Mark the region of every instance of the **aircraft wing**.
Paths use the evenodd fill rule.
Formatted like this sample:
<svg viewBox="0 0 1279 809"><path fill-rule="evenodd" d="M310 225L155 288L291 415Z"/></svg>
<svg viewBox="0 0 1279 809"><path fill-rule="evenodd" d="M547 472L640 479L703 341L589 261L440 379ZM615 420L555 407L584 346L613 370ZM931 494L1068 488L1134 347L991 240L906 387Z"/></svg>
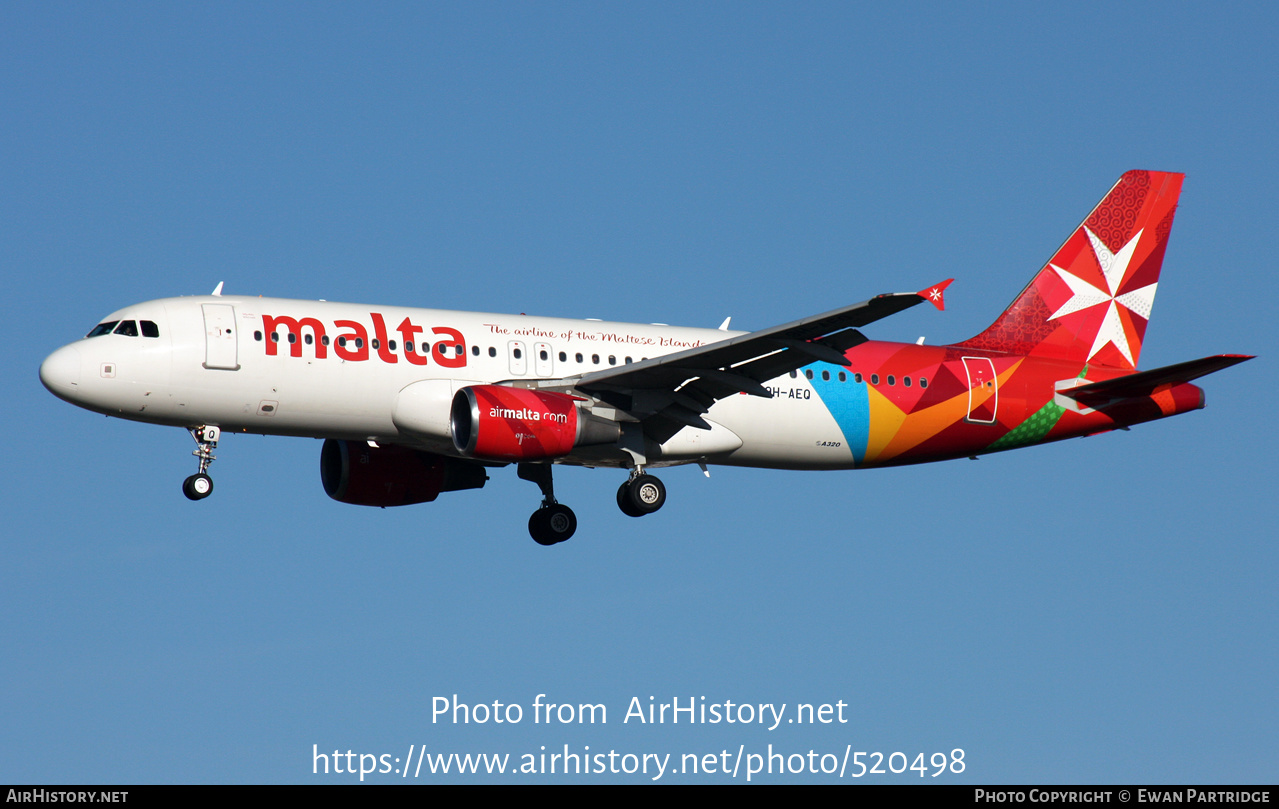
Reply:
<svg viewBox="0 0 1279 809"><path fill-rule="evenodd" d="M710 429L702 415L718 400L741 392L771 399L772 395L761 383L817 361L848 366L844 352L868 339L856 329L926 301L944 309L943 292L950 279L920 292L883 294L860 303L691 349L559 380L547 380L538 384L542 388L574 389L597 397L641 420L647 435L661 442L686 426Z"/></svg>

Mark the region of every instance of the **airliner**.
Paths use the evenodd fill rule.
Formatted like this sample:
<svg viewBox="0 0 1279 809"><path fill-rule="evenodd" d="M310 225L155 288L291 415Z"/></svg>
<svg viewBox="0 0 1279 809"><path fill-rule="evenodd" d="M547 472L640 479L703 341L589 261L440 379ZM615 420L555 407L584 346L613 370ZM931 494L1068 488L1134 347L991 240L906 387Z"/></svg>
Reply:
<svg viewBox="0 0 1279 809"><path fill-rule="evenodd" d="M80 339L53 352L41 365L40 378L49 391L72 404L109 416L188 429L195 442L199 469L181 487L191 501L206 498L214 488L208 469L224 432L323 438L319 467L325 493L343 503L383 507L432 502L440 493L483 487L491 470L515 463L518 477L538 485L543 500L528 522L529 533L542 546L563 542L577 531L575 512L554 498L554 465L616 468L628 472L615 498L622 513L639 518L662 508L667 489L651 470L686 464L815 470L869 468L963 458L1113 430L1202 408L1205 395L1191 380L1253 358L1247 355L1216 355L1140 372L1137 365L1184 175L1175 173L1132 171L1126 172L988 329L950 346L873 341L860 331L868 324L927 301L942 310L948 280L911 293L892 293L759 331L708 329L228 295L219 283L212 295L151 300L113 312Z"/></svg>

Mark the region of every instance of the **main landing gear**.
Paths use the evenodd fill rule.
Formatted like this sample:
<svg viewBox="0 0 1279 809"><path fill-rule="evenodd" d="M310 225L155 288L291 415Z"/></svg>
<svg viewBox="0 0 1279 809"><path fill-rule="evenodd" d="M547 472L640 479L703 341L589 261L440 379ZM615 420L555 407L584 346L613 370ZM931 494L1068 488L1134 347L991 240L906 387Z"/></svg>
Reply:
<svg viewBox="0 0 1279 809"><path fill-rule="evenodd" d="M537 543L544 546L550 546L569 539L576 531L577 519L573 511L568 507L557 502L553 494L552 465L548 463L518 463L516 472L520 478L537 484L543 495L543 501L541 507L531 515L528 524L530 534Z"/></svg>
<svg viewBox="0 0 1279 809"><path fill-rule="evenodd" d="M664 505L666 498L666 489L659 479L643 472L638 466L632 472L631 477L618 488L617 495L617 504L623 513L632 517L639 517L656 512Z"/></svg>
<svg viewBox="0 0 1279 809"><path fill-rule="evenodd" d="M199 458L199 472L185 479L182 488L184 494L189 500L197 501L209 496L213 489L212 479L207 473L208 467L215 458L212 451L216 448L220 435L220 429L215 426L201 426L188 429L197 445L197 449L191 453Z"/></svg>
<svg viewBox="0 0 1279 809"><path fill-rule="evenodd" d="M572 510L556 501L553 494L552 465L548 463L518 463L516 472L520 478L537 484L543 495L542 506L531 515L528 524L530 535L539 545L550 546L566 540L573 536L577 527L577 518ZM617 490L617 505L627 516L638 517L656 512L664 505L666 498L666 489L659 479L642 471L642 466L632 469L631 477Z"/></svg>

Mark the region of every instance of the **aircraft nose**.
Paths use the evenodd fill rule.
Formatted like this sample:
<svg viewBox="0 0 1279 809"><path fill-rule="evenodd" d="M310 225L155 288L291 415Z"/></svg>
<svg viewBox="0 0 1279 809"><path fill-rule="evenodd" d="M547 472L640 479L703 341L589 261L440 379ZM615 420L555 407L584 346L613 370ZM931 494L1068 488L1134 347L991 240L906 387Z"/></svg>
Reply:
<svg viewBox="0 0 1279 809"><path fill-rule="evenodd" d="M45 387L51 392L60 397L64 397L75 392L79 386L81 367L81 357L79 351L73 346L64 346L51 354L45 359L40 368L40 378Z"/></svg>

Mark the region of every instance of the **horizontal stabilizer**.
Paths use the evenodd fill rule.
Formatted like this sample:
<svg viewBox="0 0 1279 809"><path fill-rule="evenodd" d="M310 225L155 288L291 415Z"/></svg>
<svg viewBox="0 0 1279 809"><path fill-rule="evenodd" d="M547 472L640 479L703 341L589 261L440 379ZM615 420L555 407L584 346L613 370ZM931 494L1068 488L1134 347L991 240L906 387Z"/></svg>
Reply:
<svg viewBox="0 0 1279 809"><path fill-rule="evenodd" d="M1086 406L1098 406L1117 399L1150 396L1161 386L1189 382L1195 379L1251 359L1252 355L1216 355L1132 374L1109 380L1092 383L1060 392Z"/></svg>

